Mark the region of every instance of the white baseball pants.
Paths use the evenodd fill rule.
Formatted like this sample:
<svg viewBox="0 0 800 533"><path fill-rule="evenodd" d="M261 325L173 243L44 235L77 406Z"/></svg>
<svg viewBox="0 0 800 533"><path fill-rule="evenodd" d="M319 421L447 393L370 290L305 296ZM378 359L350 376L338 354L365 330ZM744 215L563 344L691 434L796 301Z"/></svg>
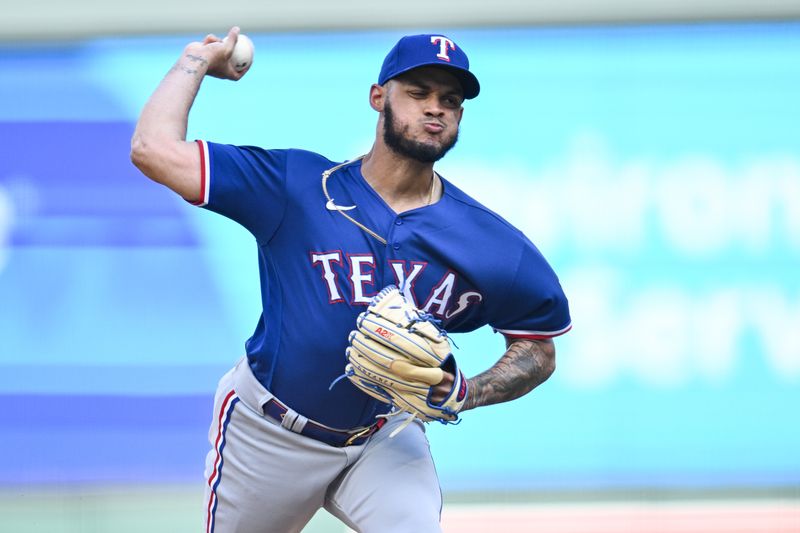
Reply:
<svg viewBox="0 0 800 533"><path fill-rule="evenodd" d="M221 379L215 398L214 417L208 434L212 447L206 459L205 515L206 533L298 533L322 506L354 530L361 533L417 533L440 532L441 492L423 424L417 419L393 438L388 435L409 416L405 414L394 416L363 445L338 448L290 431L262 413L261 407L272 395L257 381L244 358Z"/></svg>

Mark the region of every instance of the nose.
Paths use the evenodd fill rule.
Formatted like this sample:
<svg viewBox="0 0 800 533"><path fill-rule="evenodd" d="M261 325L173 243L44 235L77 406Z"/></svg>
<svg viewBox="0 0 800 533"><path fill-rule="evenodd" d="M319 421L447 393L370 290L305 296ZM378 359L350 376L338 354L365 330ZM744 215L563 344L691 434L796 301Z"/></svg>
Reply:
<svg viewBox="0 0 800 533"><path fill-rule="evenodd" d="M425 114L428 116L440 117L444 115L445 110L441 104L438 97L433 95L426 100L425 110Z"/></svg>

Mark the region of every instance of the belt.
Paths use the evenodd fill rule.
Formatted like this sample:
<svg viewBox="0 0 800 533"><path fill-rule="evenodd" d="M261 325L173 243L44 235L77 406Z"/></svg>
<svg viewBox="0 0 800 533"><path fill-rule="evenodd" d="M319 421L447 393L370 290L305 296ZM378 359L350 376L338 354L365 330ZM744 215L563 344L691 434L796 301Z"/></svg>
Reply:
<svg viewBox="0 0 800 533"><path fill-rule="evenodd" d="M335 447L343 447L362 444L385 424L386 418L381 418L373 425L353 430L340 430L334 429L296 415L294 420L287 420L287 414L291 410L275 398L270 398L262 407L263 413L273 419L281 425L289 430Z"/></svg>

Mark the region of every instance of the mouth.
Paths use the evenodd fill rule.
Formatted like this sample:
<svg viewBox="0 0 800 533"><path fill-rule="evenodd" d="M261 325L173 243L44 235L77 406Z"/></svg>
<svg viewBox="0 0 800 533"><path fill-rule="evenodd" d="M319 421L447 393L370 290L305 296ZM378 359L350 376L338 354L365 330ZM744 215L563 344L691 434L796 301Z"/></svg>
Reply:
<svg viewBox="0 0 800 533"><path fill-rule="evenodd" d="M439 122L425 122L423 126L424 126L425 131L432 134L436 134L441 133L445 129L444 125Z"/></svg>

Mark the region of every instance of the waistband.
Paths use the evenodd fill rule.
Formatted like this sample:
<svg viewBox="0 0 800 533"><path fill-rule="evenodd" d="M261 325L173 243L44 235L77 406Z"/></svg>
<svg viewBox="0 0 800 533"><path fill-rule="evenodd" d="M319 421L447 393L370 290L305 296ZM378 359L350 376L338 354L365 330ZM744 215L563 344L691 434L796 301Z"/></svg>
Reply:
<svg viewBox="0 0 800 533"><path fill-rule="evenodd" d="M243 403L255 411L272 420L287 430L297 433L335 447L342 447L362 444L385 424L386 418L379 418L374 425L344 430L333 428L309 419L293 410L280 401L257 380L250 369L247 358L243 357L233 369L233 381L234 389Z"/></svg>

